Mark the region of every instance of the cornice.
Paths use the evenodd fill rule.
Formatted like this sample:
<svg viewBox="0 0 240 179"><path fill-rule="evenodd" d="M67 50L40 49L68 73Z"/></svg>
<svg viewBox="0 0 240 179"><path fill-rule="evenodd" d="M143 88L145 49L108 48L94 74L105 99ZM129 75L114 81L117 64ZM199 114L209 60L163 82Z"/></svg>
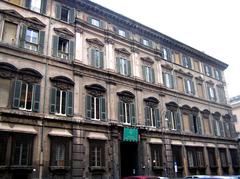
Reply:
<svg viewBox="0 0 240 179"><path fill-rule="evenodd" d="M157 31L137 22L122 15L108 9L93 2L84 0L79 0L75 2L77 3L76 8L97 16L102 18L102 19L107 21L125 28L126 29L132 31L133 33L137 33L156 42L158 42L169 47L177 50L182 51L187 54L189 54L197 58L199 58L206 62L216 64L223 70L227 68L228 66L227 64L222 62L217 59L212 57L189 46Z"/></svg>

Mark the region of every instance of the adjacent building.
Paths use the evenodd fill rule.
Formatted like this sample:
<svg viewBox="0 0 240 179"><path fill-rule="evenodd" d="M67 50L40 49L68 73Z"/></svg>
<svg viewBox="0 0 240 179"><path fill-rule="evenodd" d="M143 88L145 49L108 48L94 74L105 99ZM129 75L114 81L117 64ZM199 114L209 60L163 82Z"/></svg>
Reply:
<svg viewBox="0 0 240 179"><path fill-rule="evenodd" d="M235 125L235 127L238 134L240 133L240 120L239 122L240 116L240 96L236 96L231 98L230 99L230 104L232 108L232 112L234 116L233 116L235 120L234 119Z"/></svg>
<svg viewBox="0 0 240 179"><path fill-rule="evenodd" d="M239 161L235 128L231 108L226 101L225 93L226 83L223 74L228 65L172 38L92 2L84 0L2 0L0 4L0 178L7 179L28 179L32 178L57 179L78 179L82 178L97 179L119 179L124 176L131 175L143 175L182 176L194 174L210 174L214 175L235 174L239 172Z"/></svg>

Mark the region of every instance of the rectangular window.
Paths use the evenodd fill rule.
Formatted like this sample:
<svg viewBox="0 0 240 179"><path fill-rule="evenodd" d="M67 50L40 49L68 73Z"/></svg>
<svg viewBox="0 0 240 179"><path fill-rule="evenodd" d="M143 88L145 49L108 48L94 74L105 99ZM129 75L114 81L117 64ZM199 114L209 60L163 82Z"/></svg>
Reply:
<svg viewBox="0 0 240 179"><path fill-rule="evenodd" d="M41 6L41 1L43 0L31 0L30 7L30 9L36 12L39 12L40 14Z"/></svg>
<svg viewBox="0 0 240 179"><path fill-rule="evenodd" d="M105 162L105 146L104 142L100 141L92 140L90 141L89 142L89 159L90 167L104 167L105 165L104 160Z"/></svg>
<svg viewBox="0 0 240 179"><path fill-rule="evenodd" d="M61 12L61 20L66 21L64 22L69 22L69 14L70 10L67 8L63 6L62 5Z"/></svg>
<svg viewBox="0 0 240 179"><path fill-rule="evenodd" d="M6 43L13 45L16 45L16 43L17 29L18 25L10 22L5 21L3 30L2 39L3 42Z"/></svg>
<svg viewBox="0 0 240 179"><path fill-rule="evenodd" d="M154 169L156 169L162 167L163 164L162 159L162 149L161 145L151 145L151 149L152 165Z"/></svg>
<svg viewBox="0 0 240 179"><path fill-rule="evenodd" d="M175 164L175 161L178 167L179 167L183 166L182 159L182 150L181 146L173 145L172 146L172 151L173 161Z"/></svg>
<svg viewBox="0 0 240 179"><path fill-rule="evenodd" d="M124 30L118 29L118 35L123 36L121 37L126 37L126 32Z"/></svg>
<svg viewBox="0 0 240 179"><path fill-rule="evenodd" d="M211 134L210 125L209 118L205 117L203 117L203 121L205 134L210 135Z"/></svg>
<svg viewBox="0 0 240 179"><path fill-rule="evenodd" d="M174 88L173 79L173 75L169 72L163 72L163 82L166 87L172 89Z"/></svg>
<svg viewBox="0 0 240 179"><path fill-rule="evenodd" d="M61 115L66 115L66 91L65 91L58 89L57 88L56 103L56 114Z"/></svg>
<svg viewBox="0 0 240 179"><path fill-rule="evenodd" d="M122 74L120 75L131 76L131 65L130 61L124 58L120 57L118 57L117 60L117 69L118 73Z"/></svg>
<svg viewBox="0 0 240 179"><path fill-rule="evenodd" d="M22 135L16 135L18 136L14 136L13 141L13 159L12 163L13 165L22 166L28 166L32 164L32 156L33 140L32 136Z"/></svg>
<svg viewBox="0 0 240 179"><path fill-rule="evenodd" d="M196 159L194 159L194 154L192 150L188 150L187 153L188 158L188 162L189 168L192 168L196 166Z"/></svg>
<svg viewBox="0 0 240 179"><path fill-rule="evenodd" d="M105 98L102 96L93 96L87 95L86 98L86 109L87 119L98 120L100 120L105 121L106 117L106 105Z"/></svg>
<svg viewBox="0 0 240 179"><path fill-rule="evenodd" d="M166 118L168 122L168 128L171 130L175 130L179 131L181 130L180 115L177 111L171 110L167 110L166 113Z"/></svg>
<svg viewBox="0 0 240 179"><path fill-rule="evenodd" d="M177 52L174 53L175 63L177 64L181 64L180 54Z"/></svg>
<svg viewBox="0 0 240 179"><path fill-rule="evenodd" d="M93 18L92 17L90 22L93 26L100 27L100 20Z"/></svg>
<svg viewBox="0 0 240 179"><path fill-rule="evenodd" d="M198 97L203 98L204 98L203 88L203 84L201 83L197 83L197 87Z"/></svg>
<svg viewBox="0 0 240 179"><path fill-rule="evenodd" d="M227 159L226 150L224 149L219 149L219 152L221 164L222 167L228 167L228 163Z"/></svg>
<svg viewBox="0 0 240 179"><path fill-rule="evenodd" d="M92 48L91 51L91 65L97 68L103 68L103 53L100 49Z"/></svg>
<svg viewBox="0 0 240 179"><path fill-rule="evenodd" d="M69 53L69 40L63 39L64 38L59 38L58 49L58 56L63 59L68 59Z"/></svg>
<svg viewBox="0 0 240 179"><path fill-rule="evenodd" d="M209 100L214 101L216 101L216 94L215 90L213 86L208 85L207 87L208 91Z"/></svg>
<svg viewBox="0 0 240 179"><path fill-rule="evenodd" d="M180 92L184 92L183 78L181 77L177 77L177 85L178 89Z"/></svg>
<svg viewBox="0 0 240 179"><path fill-rule="evenodd" d="M143 39L142 40L142 44L146 46L150 46L149 40Z"/></svg>
<svg viewBox="0 0 240 179"><path fill-rule="evenodd" d="M68 166L69 164L69 139L57 137L52 137L51 140L51 166L57 166L61 167Z"/></svg>
<svg viewBox="0 0 240 179"><path fill-rule="evenodd" d="M170 49L168 48L163 47L162 49L163 55L163 59L168 61L172 61L172 53Z"/></svg>
<svg viewBox="0 0 240 179"><path fill-rule="evenodd" d="M19 109L27 110L31 111L32 109L33 92L33 86L34 85L30 84L23 82L22 84L21 93L20 100L20 104Z"/></svg>
<svg viewBox="0 0 240 179"><path fill-rule="evenodd" d="M201 148L192 147L188 147L187 149L187 153L188 159L189 168L195 168L193 167L201 168L205 166L204 156L203 153L203 149Z"/></svg>
<svg viewBox="0 0 240 179"><path fill-rule="evenodd" d="M133 126L136 122L135 105L134 103L128 103L120 100L118 106L118 111L120 123L121 121L124 124L128 124L126 125L132 124Z"/></svg>
<svg viewBox="0 0 240 179"><path fill-rule="evenodd" d="M193 61L194 69L195 70L199 72L200 72L200 70L199 61L198 61L194 59Z"/></svg>
<svg viewBox="0 0 240 179"><path fill-rule="evenodd" d="M207 148L208 154L208 156L210 167L211 168L217 167L216 157L215 152L215 148Z"/></svg>
<svg viewBox="0 0 240 179"><path fill-rule="evenodd" d="M144 111L145 113L145 122L146 126L157 127L159 127L160 120L159 113L159 109L154 107L146 106L145 107Z"/></svg>
<svg viewBox="0 0 240 179"><path fill-rule="evenodd" d="M221 81L222 80L221 71L219 69L215 69L215 77L216 79Z"/></svg>
<svg viewBox="0 0 240 179"><path fill-rule="evenodd" d="M194 83L191 79L185 79L185 91L187 94L191 94L194 95L195 94L195 90Z"/></svg>
<svg viewBox="0 0 240 179"><path fill-rule="evenodd" d="M26 32L25 41L25 48L33 51L38 51L39 37L39 31L38 31L31 29L28 28Z"/></svg>
<svg viewBox="0 0 240 179"><path fill-rule="evenodd" d="M183 55L182 56L182 65L187 68L191 69L192 68L191 59L190 57Z"/></svg>
<svg viewBox="0 0 240 179"><path fill-rule="evenodd" d="M74 23L75 21L75 12L74 8L67 7L63 5L60 3L56 3L55 11L55 15L56 19L69 23Z"/></svg>
<svg viewBox="0 0 240 179"><path fill-rule="evenodd" d="M230 153L232 161L232 166L235 167L239 167L239 157L237 149L230 149Z"/></svg>
<svg viewBox="0 0 240 179"><path fill-rule="evenodd" d="M148 66L142 66L144 80L147 82L154 83L155 82L155 78L154 69L152 67Z"/></svg>
<svg viewBox="0 0 240 179"><path fill-rule="evenodd" d="M206 64L204 64L205 75L210 76L212 76L212 70L211 66L210 66Z"/></svg>

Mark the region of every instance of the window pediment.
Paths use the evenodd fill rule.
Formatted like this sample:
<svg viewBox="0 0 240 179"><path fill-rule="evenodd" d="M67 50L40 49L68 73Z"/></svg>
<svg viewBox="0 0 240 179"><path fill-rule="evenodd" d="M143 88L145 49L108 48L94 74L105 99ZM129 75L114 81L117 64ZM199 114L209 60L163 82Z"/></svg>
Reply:
<svg viewBox="0 0 240 179"><path fill-rule="evenodd" d="M32 83L39 83L43 76L42 75L42 74L37 71L33 69L27 68L22 68L24 69L20 69L18 72L19 78L20 79L27 82Z"/></svg>
<svg viewBox="0 0 240 179"><path fill-rule="evenodd" d="M161 66L164 68L169 70L173 70L173 67L167 63L168 64L162 64Z"/></svg>
<svg viewBox="0 0 240 179"><path fill-rule="evenodd" d="M123 48L115 48L115 51L118 53L128 56L132 55L131 54L127 49Z"/></svg>
<svg viewBox="0 0 240 179"><path fill-rule="evenodd" d="M194 78L198 80L200 81L204 81L204 79L200 76Z"/></svg>
<svg viewBox="0 0 240 179"><path fill-rule="evenodd" d="M91 45L96 45L100 47L104 47L104 43L102 42L97 38L93 38L89 39L86 39L87 42Z"/></svg>
<svg viewBox="0 0 240 179"><path fill-rule="evenodd" d="M8 63L2 62L0 62L0 77L5 78L14 78L17 72L17 68L13 65Z"/></svg>
<svg viewBox="0 0 240 179"><path fill-rule="evenodd" d="M206 109L205 109L202 111L201 112L203 116L203 117L208 118L210 114L210 111Z"/></svg>
<svg viewBox="0 0 240 179"><path fill-rule="evenodd" d="M24 18L31 24L34 24L38 26L45 27L46 25L37 18L35 17L26 17L28 18Z"/></svg>
<svg viewBox="0 0 240 179"><path fill-rule="evenodd" d="M152 64L154 63L154 60L149 57L141 57L140 59L145 62Z"/></svg>
<svg viewBox="0 0 240 179"><path fill-rule="evenodd" d="M144 100L148 106L153 106L154 107L158 105L159 101L157 98L153 97L147 97L149 98L145 98Z"/></svg>
<svg viewBox="0 0 240 179"><path fill-rule="evenodd" d="M216 113L212 113L213 117L219 119L220 119L221 115L219 112L214 112Z"/></svg>
<svg viewBox="0 0 240 179"><path fill-rule="evenodd" d="M209 80L205 82L209 84L211 85L214 85L214 82L212 80Z"/></svg>
<svg viewBox="0 0 240 179"><path fill-rule="evenodd" d="M69 30L66 28L54 28L54 32L55 31L58 33L66 35L73 37L74 37L74 33L73 33Z"/></svg>
<svg viewBox="0 0 240 179"><path fill-rule="evenodd" d="M16 17L14 18L24 19L24 17L16 11L14 10L6 10L2 9L4 10L0 10L0 14L1 13L11 16Z"/></svg>
<svg viewBox="0 0 240 179"><path fill-rule="evenodd" d="M121 92L117 92L118 97L119 95L120 100L122 100L122 101L127 103L131 103L135 97L136 96L132 93L128 91L123 91Z"/></svg>
<svg viewBox="0 0 240 179"><path fill-rule="evenodd" d="M63 90L70 90L74 85L75 84L74 81L73 82L70 78L63 76L57 76L55 77L50 77L50 79L53 83L53 85Z"/></svg>
<svg viewBox="0 0 240 179"><path fill-rule="evenodd" d="M100 96L102 96L104 92L105 93L106 92L106 88L105 88L102 86L98 84L93 84L91 85L86 85L85 87L89 94L90 94L97 97Z"/></svg>
<svg viewBox="0 0 240 179"><path fill-rule="evenodd" d="M184 72L181 68L179 69L175 69L175 72L179 73L186 76L193 77L193 75L189 72Z"/></svg>

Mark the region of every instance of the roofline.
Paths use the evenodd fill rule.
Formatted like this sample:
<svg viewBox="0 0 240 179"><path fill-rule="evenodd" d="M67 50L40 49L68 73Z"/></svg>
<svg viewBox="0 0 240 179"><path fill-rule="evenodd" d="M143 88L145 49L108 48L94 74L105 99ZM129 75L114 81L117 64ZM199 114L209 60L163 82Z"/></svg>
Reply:
<svg viewBox="0 0 240 179"><path fill-rule="evenodd" d="M176 49L180 51L184 51L185 53L190 54L204 61L219 65L219 67L223 70L225 70L228 66L229 65L196 49L177 40L173 38L161 33L156 30L155 30L125 16L113 11L93 2L88 0L75 0L77 4L77 9L84 10L97 16L100 16L104 18L109 21L113 21L121 26L126 27L131 31L140 33L140 34L149 38L156 42L160 42L160 44L166 45L174 49Z"/></svg>

